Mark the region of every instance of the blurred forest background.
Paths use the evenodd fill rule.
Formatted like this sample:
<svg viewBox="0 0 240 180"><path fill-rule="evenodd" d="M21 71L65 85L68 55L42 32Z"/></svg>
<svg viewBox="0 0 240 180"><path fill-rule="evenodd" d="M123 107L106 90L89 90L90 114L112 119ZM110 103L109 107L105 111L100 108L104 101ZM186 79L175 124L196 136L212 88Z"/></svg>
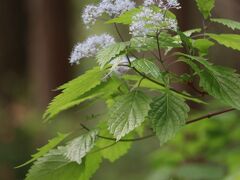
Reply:
<svg viewBox="0 0 240 180"><path fill-rule="evenodd" d="M0 180L23 180L28 168L14 169L14 167L24 162L30 158L30 154L34 153L36 148L46 143L48 139L54 137L57 132L67 132L79 128L79 121L87 119L86 110L78 110L65 113L58 117L51 125L42 123L42 113L51 99L56 95L55 88L80 74L86 69L94 64L94 61L86 60L79 66L69 66L68 59L72 47L76 42L84 40L87 35L100 33L107 30L114 35L109 25L97 25L87 31L81 23L81 15L82 9L86 3L95 2L92 0L0 0L0 20L1 24L0 33L0 134ZM157 139L152 139L135 143L129 154L114 164L105 162L93 179L100 180L120 180L124 179L135 180L162 180L174 179L187 180L230 179L234 180L240 179L240 132L239 113L234 112L226 115L192 125L183 129L176 138L163 147L159 147ZM178 11L180 25L182 30L199 27L202 23L194 0L181 0L182 9ZM240 21L240 0L216 0L216 7L213 13L215 17L222 17ZM230 66L240 70L240 54L234 51L219 47L211 49L211 58L219 64ZM216 109L221 106L213 102L211 108L195 107L196 110L201 109L201 113ZM210 27L209 31L215 31L220 32L225 31L232 32L220 26L215 25ZM175 70L179 72L186 70L184 66L180 66ZM127 36L127 31L123 27L122 32Z"/></svg>

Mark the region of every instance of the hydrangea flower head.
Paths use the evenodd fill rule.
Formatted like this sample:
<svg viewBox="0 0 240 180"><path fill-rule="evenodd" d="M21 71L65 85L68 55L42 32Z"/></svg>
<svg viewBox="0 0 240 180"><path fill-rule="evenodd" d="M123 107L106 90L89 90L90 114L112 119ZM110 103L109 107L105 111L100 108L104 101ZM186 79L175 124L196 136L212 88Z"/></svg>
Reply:
<svg viewBox="0 0 240 180"><path fill-rule="evenodd" d="M78 63L80 59L85 58L92 57L96 55L99 50L112 44L116 42L115 41L113 37L107 34L104 34L99 36L95 35L91 37L90 37L85 41L81 43L78 43L73 50L70 57L70 62L71 64Z"/></svg>
<svg viewBox="0 0 240 180"><path fill-rule="evenodd" d="M156 5L162 9L173 9L171 8L180 9L181 7L179 2L178 4L178 0L144 0L144 6Z"/></svg>
<svg viewBox="0 0 240 180"><path fill-rule="evenodd" d="M102 0L99 4L95 5L89 5L85 8L82 16L84 24L89 25L91 25L95 23L97 19L105 13L112 17L116 17L118 15L131 9L135 7L136 3L130 0Z"/></svg>
<svg viewBox="0 0 240 180"><path fill-rule="evenodd" d="M141 36L154 35L161 30L176 30L177 28L177 23L175 19L172 19L167 17L160 11L155 11L149 7L144 7L141 12L136 14L132 19L132 23L130 26L130 33L134 36Z"/></svg>

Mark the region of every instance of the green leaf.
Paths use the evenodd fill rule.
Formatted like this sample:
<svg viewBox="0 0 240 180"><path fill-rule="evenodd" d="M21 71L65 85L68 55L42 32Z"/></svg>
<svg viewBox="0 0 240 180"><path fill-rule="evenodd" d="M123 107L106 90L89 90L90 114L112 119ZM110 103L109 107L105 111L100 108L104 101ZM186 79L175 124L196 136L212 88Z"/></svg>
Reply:
<svg viewBox="0 0 240 180"><path fill-rule="evenodd" d="M200 77L200 86L207 92L212 96L219 100L220 101L234 108L239 109L240 109L240 75L236 73L234 69L232 69L214 65L207 61L203 58L186 55L184 56L187 57L200 63L206 67L202 70L196 70L196 71Z"/></svg>
<svg viewBox="0 0 240 180"><path fill-rule="evenodd" d="M96 57L98 62L101 67L102 68L113 59L120 55L122 53L123 53L126 48L129 44L128 42L119 42L121 43L116 43L109 46L105 48L98 52L97 57Z"/></svg>
<svg viewBox="0 0 240 180"><path fill-rule="evenodd" d="M196 0L198 8L204 17L206 19L207 19L211 16L211 12L215 5L215 0Z"/></svg>
<svg viewBox="0 0 240 180"><path fill-rule="evenodd" d="M214 34L208 34L210 37L211 38L215 40L220 44L232 49L240 51L240 35L234 34L218 34L220 35Z"/></svg>
<svg viewBox="0 0 240 180"><path fill-rule="evenodd" d="M233 30L240 30L240 22L235 21L233 20L221 18L212 18L211 21L214 22L224 25L232 29Z"/></svg>
<svg viewBox="0 0 240 180"><path fill-rule="evenodd" d="M80 176L82 169L82 167L78 165L78 164L74 162L70 162L68 159L63 156L64 152L64 147L60 147L60 148L52 150L47 154L37 160L34 164L29 171L27 175L26 180L56 180L56 179L60 180L64 180L68 179L71 180L78 179Z"/></svg>
<svg viewBox="0 0 240 180"><path fill-rule="evenodd" d="M36 154L32 155L32 159L21 165L16 168L19 168L25 166L33 162L44 155L52 149L54 148L65 139L70 135L70 133L66 134L64 134L58 133L58 136L50 140L49 139L49 143L38 149L37 148L38 152Z"/></svg>
<svg viewBox="0 0 240 180"><path fill-rule="evenodd" d="M80 165L75 162L72 162L65 157L64 155L65 151L65 147L58 147L60 148L56 149L50 151L42 157L37 160L34 164L29 171L27 175L26 180L80 180L89 180L90 178L98 168L100 163L101 163L101 156L97 153L91 154L87 156L83 164Z"/></svg>
<svg viewBox="0 0 240 180"><path fill-rule="evenodd" d="M79 98L87 92L101 83L102 78L106 72L105 70L100 70L100 68L98 67L92 68L94 69L88 71L84 74L62 86L58 89L62 89L62 93L54 98L52 102L49 104L48 108L43 117L46 122L62 111L67 109L88 99L96 96L92 95L89 97L85 97L81 100L77 98Z"/></svg>
<svg viewBox="0 0 240 180"><path fill-rule="evenodd" d="M77 180L89 180L97 170L97 168L98 170L102 161L102 158L100 153L93 152L93 153L88 155L85 160L83 170L81 174L80 173L80 178ZM70 180L69 178L68 180Z"/></svg>
<svg viewBox="0 0 240 180"><path fill-rule="evenodd" d="M76 162L79 164L83 163L82 162L82 158L86 156L89 151L94 147L95 143L96 137L98 133L97 131L90 131L90 132L80 136L81 137L76 138L69 143L66 147L66 151L65 156L71 161Z"/></svg>
<svg viewBox="0 0 240 180"><path fill-rule="evenodd" d="M147 88L153 90L162 91L160 92L165 92L166 88L165 86L156 84L152 82L147 79L143 79L145 80L142 80L140 87ZM203 104L207 104L201 100L200 99L189 96L189 94L184 93L180 93L179 91L179 93L172 91L172 93L176 94L178 96L187 100L188 100L198 103ZM141 76L133 75L127 75L123 76L125 80L134 81L140 81L142 77Z"/></svg>
<svg viewBox="0 0 240 180"><path fill-rule="evenodd" d="M116 23L128 25L132 23L132 17L138 13L142 11L138 8L134 8L122 14L116 18L110 20L105 23L110 24Z"/></svg>
<svg viewBox="0 0 240 180"><path fill-rule="evenodd" d="M127 153L131 147L132 143L133 142L115 142L104 139L99 139L96 146L101 150L100 153L102 156L104 158L110 161L110 162L114 162L115 161ZM107 128L107 124L104 123L101 127L100 135L103 136L108 137L112 137L112 135L108 132ZM129 138L128 136L127 138Z"/></svg>
<svg viewBox="0 0 240 180"><path fill-rule="evenodd" d="M193 47L199 50L200 54L200 55L204 56L208 54L208 49L214 45L214 44L213 42L208 40L209 39L196 39L198 40L194 40L192 46L193 44Z"/></svg>
<svg viewBox="0 0 240 180"><path fill-rule="evenodd" d="M157 135L160 140L161 145L162 144L166 142L173 137L182 126L185 125L189 110L190 110L188 106L185 102L183 98L180 97L175 95L169 91L168 91L160 97L155 100L151 105L151 109L149 112L149 118L152 122L152 126Z"/></svg>
<svg viewBox="0 0 240 180"><path fill-rule="evenodd" d="M161 77L162 76L160 71L156 64L155 64L152 62L146 59L138 59L132 62L132 66L136 68L139 71L147 75L151 75L152 77L156 79L160 79Z"/></svg>
<svg viewBox="0 0 240 180"><path fill-rule="evenodd" d="M150 99L143 93L139 91L134 91L119 97L115 99L115 103L114 104L110 109L108 124L110 132L112 133L117 140L119 140L124 136L136 128L140 126L143 121L144 121L150 107L149 105L150 101Z"/></svg>
<svg viewBox="0 0 240 180"><path fill-rule="evenodd" d="M130 41L131 45L131 49L139 51L148 51L153 50L158 48L157 41L157 39L153 37L133 37ZM177 39L166 33L161 33L159 36L159 44L160 48L164 49L173 48L177 48L182 46L175 40Z"/></svg>

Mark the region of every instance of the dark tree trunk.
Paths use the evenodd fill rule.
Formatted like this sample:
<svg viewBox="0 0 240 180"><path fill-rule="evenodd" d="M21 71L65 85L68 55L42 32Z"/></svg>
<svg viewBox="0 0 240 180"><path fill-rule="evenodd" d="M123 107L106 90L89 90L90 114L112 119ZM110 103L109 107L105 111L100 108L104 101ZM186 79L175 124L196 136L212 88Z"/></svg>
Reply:
<svg viewBox="0 0 240 180"><path fill-rule="evenodd" d="M28 0L29 23L29 27L28 32L29 32L28 41L28 53L31 87L32 87L31 91L33 95L35 104L39 106L37 107L43 108L47 105L49 101L55 94L52 90L64 82L68 79L68 69L69 43L69 1L67 0L62 1L56 0Z"/></svg>

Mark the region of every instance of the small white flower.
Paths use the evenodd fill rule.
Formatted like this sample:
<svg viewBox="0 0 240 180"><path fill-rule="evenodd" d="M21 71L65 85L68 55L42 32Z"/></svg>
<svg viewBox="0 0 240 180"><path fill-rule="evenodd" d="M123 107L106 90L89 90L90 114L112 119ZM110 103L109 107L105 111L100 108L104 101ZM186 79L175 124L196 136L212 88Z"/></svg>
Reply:
<svg viewBox="0 0 240 180"><path fill-rule="evenodd" d="M156 5L162 9L171 9L175 8L176 9L180 9L181 7L179 2L178 4L178 0L144 0L144 6Z"/></svg>
<svg viewBox="0 0 240 180"><path fill-rule="evenodd" d="M112 17L115 17L121 14L122 13L127 11L135 7L136 3L130 0L102 0L99 4L95 5L89 5L85 8L82 16L84 24L89 25L91 25L95 23L97 19L105 13Z"/></svg>
<svg viewBox="0 0 240 180"><path fill-rule="evenodd" d="M99 36L95 35L89 38L85 41L76 45L71 54L70 59L69 59L71 64L78 63L80 59L85 58L92 57L96 55L99 50L112 44L116 42L115 41L113 37L107 34L104 34Z"/></svg>
<svg viewBox="0 0 240 180"><path fill-rule="evenodd" d="M83 12L82 17L84 24L89 25L95 24L97 18L103 14L103 12L97 7L99 6L91 5L87 5Z"/></svg>
<svg viewBox="0 0 240 180"><path fill-rule="evenodd" d="M165 17L165 15L160 11L157 12L152 9L149 7L144 7L140 13L138 13L134 16L133 16L131 25L130 26L130 33L134 36L141 36L154 35L161 30L176 30L177 28L177 23L175 19L172 19Z"/></svg>

